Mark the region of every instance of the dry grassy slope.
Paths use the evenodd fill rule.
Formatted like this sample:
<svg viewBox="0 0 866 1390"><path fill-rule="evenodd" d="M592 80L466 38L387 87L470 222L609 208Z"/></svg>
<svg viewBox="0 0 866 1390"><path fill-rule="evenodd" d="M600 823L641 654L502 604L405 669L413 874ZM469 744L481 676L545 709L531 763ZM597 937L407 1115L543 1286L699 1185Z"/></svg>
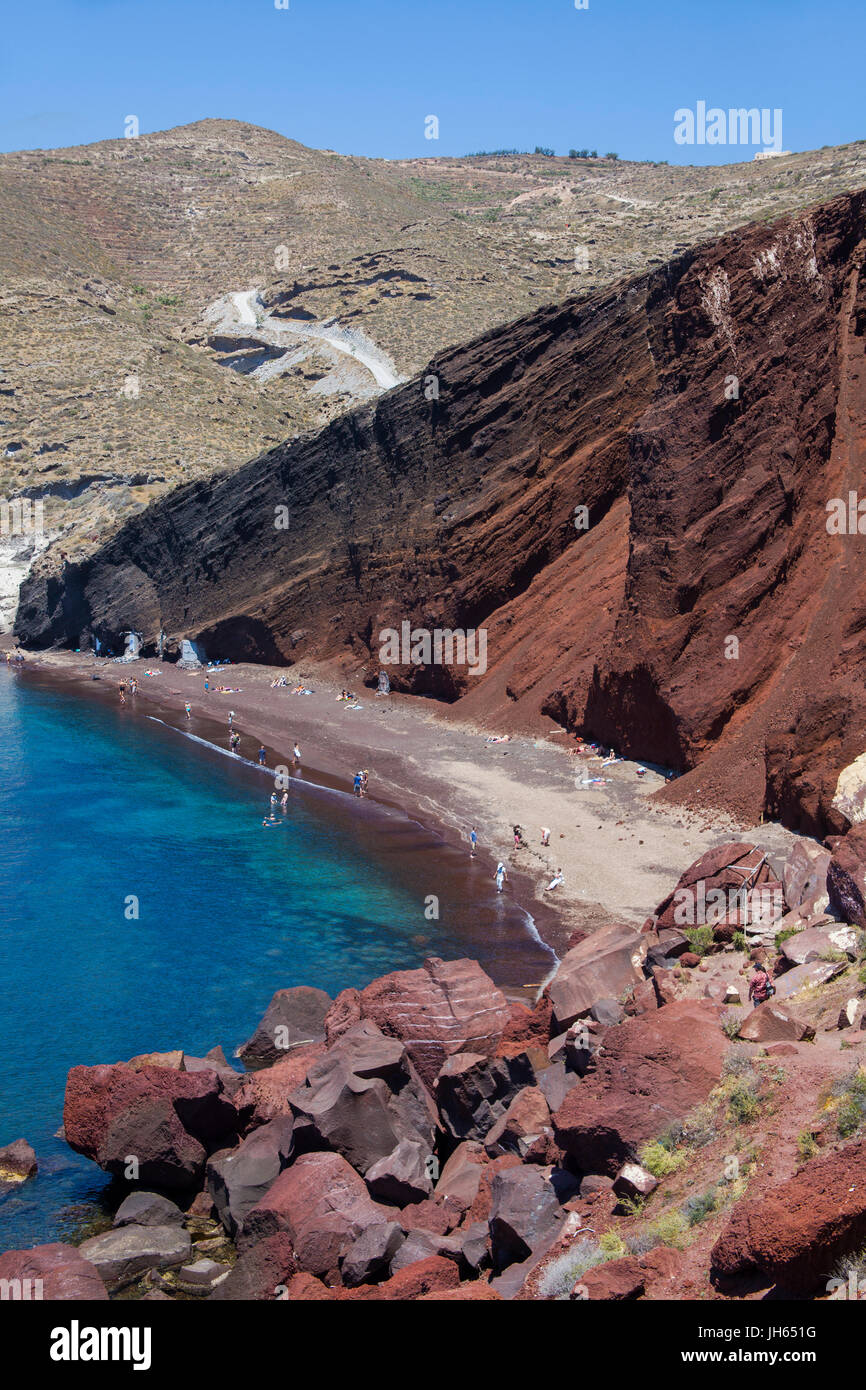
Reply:
<svg viewBox="0 0 866 1390"><path fill-rule="evenodd" d="M676 249L739 224L823 199L866 182L866 144L712 169L529 156L379 161L312 150L265 130L234 121L207 120L171 131L63 150L0 155L0 495L47 496L46 521L73 556L107 538L123 519L176 482L241 463L269 445L321 424L353 403L352 395L310 396L316 361L263 386L218 364L201 316L208 303L231 291L259 288L267 306L363 328L407 376L421 369L436 353L537 306L663 261ZM575 246L587 247L588 268L575 272ZM138 398L122 395L124 379L139 378ZM277 247L286 249L278 271Z"/></svg>

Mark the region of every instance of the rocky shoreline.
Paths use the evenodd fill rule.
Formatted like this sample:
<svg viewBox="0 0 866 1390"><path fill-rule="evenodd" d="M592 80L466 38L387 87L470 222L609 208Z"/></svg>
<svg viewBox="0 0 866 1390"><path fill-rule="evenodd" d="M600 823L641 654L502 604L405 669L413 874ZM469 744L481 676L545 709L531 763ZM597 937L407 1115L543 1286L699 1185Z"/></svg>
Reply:
<svg viewBox="0 0 866 1390"><path fill-rule="evenodd" d="M111 1228L74 1246L57 1243L0 1255L0 1279L41 1280L45 1299L383 1300L646 1299L820 1296L843 1257L855 1258L866 1233L866 1185L855 1180L866 1159L866 1073L859 1065L866 975L866 831L857 828L825 847L797 845L783 859L750 842L730 842L703 855L680 876L641 927L615 922L587 937L579 933L534 1005L507 998L475 961L428 959L420 969L396 971L334 998L305 985L278 991L240 1056L246 1072L234 1071L218 1048L198 1059L177 1051L70 1070L64 1108L65 1140L116 1178L119 1201ZM746 975L760 961L775 978L776 997L749 1009ZM778 903L770 919L751 910L743 888ZM762 1151L761 1109L772 1115L773 1147Z"/></svg>

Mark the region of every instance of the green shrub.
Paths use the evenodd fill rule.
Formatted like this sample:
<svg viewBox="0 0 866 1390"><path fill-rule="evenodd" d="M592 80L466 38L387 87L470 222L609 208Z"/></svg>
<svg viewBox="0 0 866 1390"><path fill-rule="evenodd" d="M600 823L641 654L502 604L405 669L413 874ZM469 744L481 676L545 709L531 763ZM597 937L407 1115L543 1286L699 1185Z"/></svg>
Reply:
<svg viewBox="0 0 866 1390"><path fill-rule="evenodd" d="M539 1292L542 1297L558 1300L567 1300L580 1277L588 1270L605 1262L608 1258L595 1238L584 1237L550 1263L539 1281Z"/></svg>
<svg viewBox="0 0 866 1390"><path fill-rule="evenodd" d="M713 928L707 925L684 927L683 932L688 939L692 952L703 957L713 945Z"/></svg>
<svg viewBox="0 0 866 1390"><path fill-rule="evenodd" d="M682 1215L690 1228L702 1222L712 1212L716 1209L717 1201L717 1188L713 1186L703 1193L691 1196L681 1208Z"/></svg>
<svg viewBox="0 0 866 1390"><path fill-rule="evenodd" d="M672 1152L660 1139L644 1145L638 1155L640 1165L653 1175L657 1179L661 1179L681 1167L685 1159L685 1155Z"/></svg>
<svg viewBox="0 0 866 1390"><path fill-rule="evenodd" d="M807 1131L802 1131L798 1137L797 1143L798 1155L802 1162L806 1162L813 1158L819 1151L819 1147L811 1134Z"/></svg>
<svg viewBox="0 0 866 1390"><path fill-rule="evenodd" d="M733 1089L729 1097L728 1106L728 1118L739 1124L748 1123L756 1118L760 1110L760 1104L753 1085L740 1081Z"/></svg>

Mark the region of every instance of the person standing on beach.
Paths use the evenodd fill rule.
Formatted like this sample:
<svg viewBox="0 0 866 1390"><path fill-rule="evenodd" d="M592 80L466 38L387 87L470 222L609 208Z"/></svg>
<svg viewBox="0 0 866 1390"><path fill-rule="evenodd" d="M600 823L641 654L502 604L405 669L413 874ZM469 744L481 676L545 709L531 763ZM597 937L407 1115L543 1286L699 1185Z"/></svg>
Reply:
<svg viewBox="0 0 866 1390"><path fill-rule="evenodd" d="M300 765L301 761L301 751L296 740L293 746L293 757L296 765Z"/></svg>
<svg viewBox="0 0 866 1390"><path fill-rule="evenodd" d="M209 692L209 677L206 673L204 681L204 689L206 693Z"/></svg>
<svg viewBox="0 0 866 1390"><path fill-rule="evenodd" d="M235 731L230 736L230 748L233 753L237 754L238 747L240 742L240 737Z"/></svg>
<svg viewBox="0 0 866 1390"><path fill-rule="evenodd" d="M470 845L471 843L470 857L475 857L477 845L477 834L476 827L472 825L470 836Z"/></svg>
<svg viewBox="0 0 866 1390"><path fill-rule="evenodd" d="M191 719L191 706L190 702L185 702L185 710L187 719Z"/></svg>
<svg viewBox="0 0 866 1390"><path fill-rule="evenodd" d="M362 777L362 772L360 771L355 773L353 781L353 794L360 797L361 793Z"/></svg>
<svg viewBox="0 0 866 1390"><path fill-rule="evenodd" d="M368 770L364 769L362 773L361 787L360 792L361 797L366 796L368 784L369 774Z"/></svg>
<svg viewBox="0 0 866 1390"><path fill-rule="evenodd" d="M546 827L541 827L541 846L549 846L550 829Z"/></svg>
<svg viewBox="0 0 866 1390"><path fill-rule="evenodd" d="M258 763L263 766L266 766L267 751L264 745L261 745L258 754Z"/></svg>
<svg viewBox="0 0 866 1390"><path fill-rule="evenodd" d="M497 889L500 894L503 890L503 885L506 880L507 882L507 872L504 863L500 861L497 867L495 878Z"/></svg>
<svg viewBox="0 0 866 1390"><path fill-rule="evenodd" d="M119 693L120 703L125 706L126 700L126 694L125 696L126 687L125 682L121 682L119 686Z"/></svg>
<svg viewBox="0 0 866 1390"><path fill-rule="evenodd" d="M231 709L228 714L228 720L229 728L231 729L233 725L233 720L235 716L235 712Z"/></svg>

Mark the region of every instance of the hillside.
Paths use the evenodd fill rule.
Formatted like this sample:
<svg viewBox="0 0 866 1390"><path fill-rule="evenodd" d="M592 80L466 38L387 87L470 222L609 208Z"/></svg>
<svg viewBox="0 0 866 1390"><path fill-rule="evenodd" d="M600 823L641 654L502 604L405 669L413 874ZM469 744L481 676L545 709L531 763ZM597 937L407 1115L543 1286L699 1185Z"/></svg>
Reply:
<svg viewBox="0 0 866 1390"><path fill-rule="evenodd" d="M827 502L861 486L866 415L863 192L777 222L733 232L638 278L535 312L432 360L439 396L428 400L420 377L237 470L177 489L80 564L41 557L23 588L16 633L30 645L84 644L93 633L115 645L131 626L152 646L163 628L172 650L183 636L200 640L210 656L282 662L336 660L372 682L381 663L381 632L406 622L428 629L486 629L486 669L403 662L389 668L395 686L452 701L458 714L504 729L549 727L549 720L687 774L663 794L730 810L748 823L767 813L811 834L845 829L859 784L856 768L846 803L837 799L838 776L861 756L866 736L862 593L854 583L860 536L829 532ZM587 530L574 526L577 507L586 507Z"/></svg>
<svg viewBox="0 0 866 1390"><path fill-rule="evenodd" d="M866 178L866 143L719 168L683 168L605 160L515 156L383 161L312 150L265 130L234 121L207 120L174 130L76 148L0 155L0 495L44 499L47 539L76 559L107 540L126 519L175 484L240 465L266 448L314 428L423 369L432 357L537 307L643 272L706 237L862 186ZM12 624L19 585L34 555L32 540L3 542L0 627Z"/></svg>

